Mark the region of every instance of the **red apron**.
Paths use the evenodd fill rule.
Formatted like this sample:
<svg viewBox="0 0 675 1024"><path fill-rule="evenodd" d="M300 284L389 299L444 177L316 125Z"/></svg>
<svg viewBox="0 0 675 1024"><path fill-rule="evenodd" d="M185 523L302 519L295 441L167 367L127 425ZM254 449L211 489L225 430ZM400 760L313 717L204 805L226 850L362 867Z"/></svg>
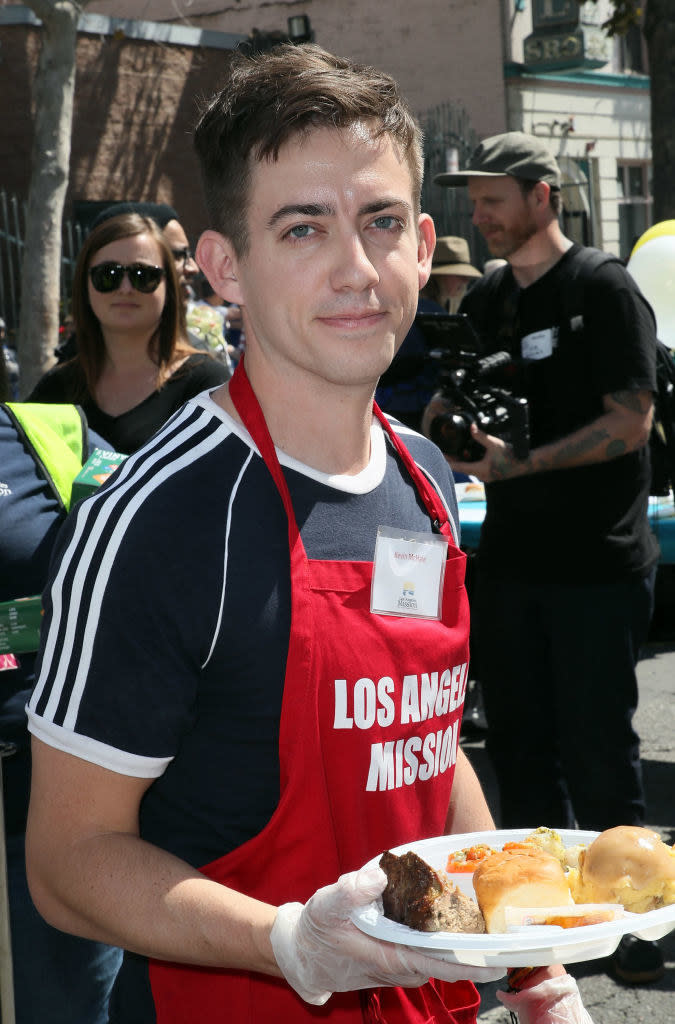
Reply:
<svg viewBox="0 0 675 1024"><path fill-rule="evenodd" d="M376 407L376 411L439 530L449 538L441 621L372 614L369 608L373 563L316 561L307 559L287 487L269 432L241 361L230 384L230 395L277 485L286 509L291 558L292 618L279 734L280 798L274 815L260 834L201 870L210 878L272 905L293 901L305 902L314 892L388 848L443 833L456 757L468 666L468 603L464 586L465 556L454 544L443 503ZM323 1008L304 1003L284 981L253 972L199 968L151 961L150 976L158 1024L262 1024L297 1024L322 1019L334 1024L360 1024L364 1021L391 1024L470 1024L475 1021L480 998L471 982L444 983L433 981L417 989L390 988L334 994Z"/></svg>

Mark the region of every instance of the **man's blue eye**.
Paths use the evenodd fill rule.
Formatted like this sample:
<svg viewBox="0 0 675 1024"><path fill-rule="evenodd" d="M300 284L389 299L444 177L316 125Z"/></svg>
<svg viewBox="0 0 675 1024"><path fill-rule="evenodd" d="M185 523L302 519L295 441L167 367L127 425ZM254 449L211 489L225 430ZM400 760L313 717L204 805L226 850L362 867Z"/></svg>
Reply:
<svg viewBox="0 0 675 1024"><path fill-rule="evenodd" d="M289 235L295 238L303 238L308 236L312 229L309 225L303 225L298 225L290 229Z"/></svg>
<svg viewBox="0 0 675 1024"><path fill-rule="evenodd" d="M391 228L399 226L399 220L390 214L385 216L379 217L374 222L376 227L383 230L390 230Z"/></svg>

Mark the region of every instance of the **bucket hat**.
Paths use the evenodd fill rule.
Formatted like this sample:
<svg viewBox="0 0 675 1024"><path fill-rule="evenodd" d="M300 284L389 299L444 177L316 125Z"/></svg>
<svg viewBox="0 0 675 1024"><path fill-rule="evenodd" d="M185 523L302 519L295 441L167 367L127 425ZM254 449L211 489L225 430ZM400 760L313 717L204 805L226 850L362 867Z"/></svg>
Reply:
<svg viewBox="0 0 675 1024"><path fill-rule="evenodd" d="M435 275L452 274L472 278L478 278L482 276L481 272L471 264L469 247L467 242L464 238L455 236L441 236L437 241L433 256L431 274Z"/></svg>

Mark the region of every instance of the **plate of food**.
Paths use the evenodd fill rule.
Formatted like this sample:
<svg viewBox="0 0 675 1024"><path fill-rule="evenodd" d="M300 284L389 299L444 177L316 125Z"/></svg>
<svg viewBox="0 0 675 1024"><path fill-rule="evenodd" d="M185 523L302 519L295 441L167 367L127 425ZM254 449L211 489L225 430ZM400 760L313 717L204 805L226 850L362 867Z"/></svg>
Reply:
<svg viewBox="0 0 675 1024"><path fill-rule="evenodd" d="M675 849L664 844L658 834L647 829L623 826L602 833L541 828L470 833L426 839L383 852L365 867L380 865L389 879L382 898L352 913L353 924L373 937L423 950L451 962L477 966L534 967L583 961L610 956L626 932L656 941L675 928Z"/></svg>

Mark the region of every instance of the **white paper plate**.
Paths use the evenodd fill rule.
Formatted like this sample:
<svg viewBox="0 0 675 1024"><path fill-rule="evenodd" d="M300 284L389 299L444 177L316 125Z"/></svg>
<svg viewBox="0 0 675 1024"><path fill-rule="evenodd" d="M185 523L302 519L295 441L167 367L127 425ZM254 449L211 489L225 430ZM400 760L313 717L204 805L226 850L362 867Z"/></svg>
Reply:
<svg viewBox="0 0 675 1024"><path fill-rule="evenodd" d="M547 926L530 926L511 933L485 934L442 932L427 933L415 930L384 917L381 902L376 901L354 912L351 919L359 929L376 938L428 951L447 961L475 966L532 967L572 963L606 957L613 954L623 934L632 933L644 939L657 940L675 928L675 905L642 914L626 913L625 918L600 924L565 929ZM532 829L469 833L438 837L402 845L392 850L397 856L411 849L434 868L444 870L449 852L481 843L500 849L506 842L521 841ZM594 841L598 832L558 830L565 847ZM471 873L452 873L452 881L468 895L474 898ZM365 866L377 865L381 856L377 856Z"/></svg>

